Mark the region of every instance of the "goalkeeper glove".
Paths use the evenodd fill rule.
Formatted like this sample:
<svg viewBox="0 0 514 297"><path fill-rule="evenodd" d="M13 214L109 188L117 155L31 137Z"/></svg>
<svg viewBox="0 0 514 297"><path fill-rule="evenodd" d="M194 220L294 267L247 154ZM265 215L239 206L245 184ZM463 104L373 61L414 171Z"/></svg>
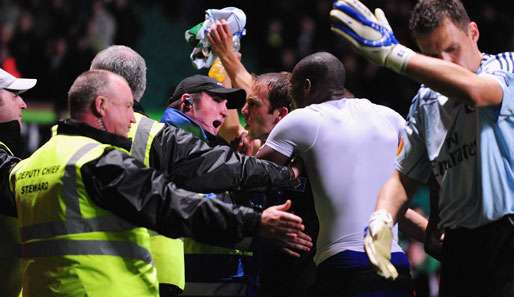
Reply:
<svg viewBox="0 0 514 297"><path fill-rule="evenodd" d="M357 0L340 0L335 2L333 8L330 12L331 24L331 30L350 42L358 53L367 58L376 64L382 65L399 73L404 71L409 59L414 53L411 49L399 44L382 10L377 8L374 14L364 5Z"/></svg>
<svg viewBox="0 0 514 297"><path fill-rule="evenodd" d="M392 234L393 221L390 213L384 209L376 210L369 219L367 231L364 240L364 247L370 261L377 270L379 275L389 279L395 279L398 275L396 268L391 264L390 260L391 256Z"/></svg>

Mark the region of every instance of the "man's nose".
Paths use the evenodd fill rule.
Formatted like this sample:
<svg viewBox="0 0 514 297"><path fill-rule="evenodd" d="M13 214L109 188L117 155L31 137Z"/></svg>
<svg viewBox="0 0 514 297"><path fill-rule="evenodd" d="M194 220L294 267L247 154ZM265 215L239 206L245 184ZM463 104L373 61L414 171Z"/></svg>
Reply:
<svg viewBox="0 0 514 297"><path fill-rule="evenodd" d="M249 104L245 103L241 110L242 113L245 118L249 117L248 116L248 105Z"/></svg>
<svg viewBox="0 0 514 297"><path fill-rule="evenodd" d="M19 105L21 109L26 109L27 107L27 105L25 101L18 95Z"/></svg>

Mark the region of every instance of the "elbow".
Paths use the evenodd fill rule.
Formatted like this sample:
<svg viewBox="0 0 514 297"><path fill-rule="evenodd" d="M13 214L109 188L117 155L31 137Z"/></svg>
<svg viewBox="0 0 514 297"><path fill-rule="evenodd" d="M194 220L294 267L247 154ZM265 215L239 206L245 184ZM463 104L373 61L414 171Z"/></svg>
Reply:
<svg viewBox="0 0 514 297"><path fill-rule="evenodd" d="M503 96L503 92L501 88L497 87L491 88L486 85L481 85L481 83L472 83L467 89L466 94L465 92L464 96L469 99L466 101L477 107L497 106L501 104Z"/></svg>
<svg viewBox="0 0 514 297"><path fill-rule="evenodd" d="M496 100L492 98L484 98L476 97L472 99L472 103L473 102L475 107L485 107L496 106L500 105L502 100L500 99Z"/></svg>
<svg viewBox="0 0 514 297"><path fill-rule="evenodd" d="M468 98L467 102L468 101L473 105L476 107L485 107L493 105L495 105L490 98L487 97L489 96L485 96L479 92L473 92L468 95L469 100Z"/></svg>

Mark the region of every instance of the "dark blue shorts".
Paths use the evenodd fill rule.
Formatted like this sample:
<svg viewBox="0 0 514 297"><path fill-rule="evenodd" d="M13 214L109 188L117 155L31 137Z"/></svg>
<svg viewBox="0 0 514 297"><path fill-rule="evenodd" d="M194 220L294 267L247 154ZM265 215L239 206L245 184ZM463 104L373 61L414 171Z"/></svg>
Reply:
<svg viewBox="0 0 514 297"><path fill-rule="evenodd" d="M343 251L323 261L318 267L316 281L313 292L313 296L326 297L333 297L338 296L347 297L414 297L411 282L408 259L403 252L392 253L391 262L398 269L399 277L395 280L388 280L378 275L376 271L372 266L367 256L364 252L349 251Z"/></svg>

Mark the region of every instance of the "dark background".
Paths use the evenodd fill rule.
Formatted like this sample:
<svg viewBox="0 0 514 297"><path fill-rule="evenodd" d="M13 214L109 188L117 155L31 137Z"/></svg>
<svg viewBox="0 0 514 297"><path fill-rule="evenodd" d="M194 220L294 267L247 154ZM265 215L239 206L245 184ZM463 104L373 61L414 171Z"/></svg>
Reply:
<svg viewBox="0 0 514 297"><path fill-rule="evenodd" d="M289 71L300 58L317 51L329 51L341 59L347 70L347 88L358 97L368 97L371 101L389 106L405 116L411 99L418 87L417 83L383 68L376 67L353 53L348 47L330 32L327 16L333 1L264 0L260 1L222 1L192 0L170 1L139 1L117 0L108 1L22 0L10 1L2 0L0 4L0 61L5 69L7 60L15 62L17 71L22 77L34 77L39 79L38 86L23 96L34 108L64 110L66 106L66 93L71 83L78 74L87 69L92 58L98 51L111 44L123 44L133 47L146 58L148 66L148 88L142 103L157 115L162 109L170 92L181 79L198 71L192 67L189 59L190 47L184 40L184 30L204 20L205 9L235 6L247 13L247 35L242 41L243 61L250 71L257 73L272 71ZM483 52L494 53L513 50L513 42L512 10L505 8L506 1L463 0L471 18L478 22L481 34L479 44ZM379 7L383 8L400 42L416 50L408 29L408 18L415 1L411 0L363 1L371 8Z"/></svg>

